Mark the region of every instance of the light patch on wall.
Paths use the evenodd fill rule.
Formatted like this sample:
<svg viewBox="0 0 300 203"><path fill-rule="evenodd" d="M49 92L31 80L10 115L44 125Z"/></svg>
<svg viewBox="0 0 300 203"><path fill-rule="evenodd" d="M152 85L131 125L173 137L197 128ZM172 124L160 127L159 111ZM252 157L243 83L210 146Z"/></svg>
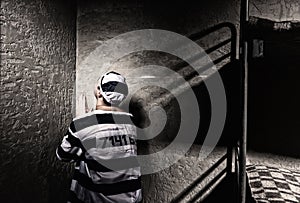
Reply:
<svg viewBox="0 0 300 203"><path fill-rule="evenodd" d="M155 78L157 77L149 75L145 75L143 76L142 76L139 78L147 79L151 78L149 79Z"/></svg>

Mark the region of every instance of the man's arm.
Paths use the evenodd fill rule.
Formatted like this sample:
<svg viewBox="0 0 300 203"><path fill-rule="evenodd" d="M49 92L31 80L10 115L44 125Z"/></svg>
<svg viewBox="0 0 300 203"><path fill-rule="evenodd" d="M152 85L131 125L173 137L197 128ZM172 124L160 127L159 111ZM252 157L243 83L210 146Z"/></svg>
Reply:
<svg viewBox="0 0 300 203"><path fill-rule="evenodd" d="M81 141L74 135L70 128L69 128L66 133L62 141L61 145L57 147L56 152L56 154L59 160L67 162L76 161L82 159L84 155L85 150L82 145Z"/></svg>

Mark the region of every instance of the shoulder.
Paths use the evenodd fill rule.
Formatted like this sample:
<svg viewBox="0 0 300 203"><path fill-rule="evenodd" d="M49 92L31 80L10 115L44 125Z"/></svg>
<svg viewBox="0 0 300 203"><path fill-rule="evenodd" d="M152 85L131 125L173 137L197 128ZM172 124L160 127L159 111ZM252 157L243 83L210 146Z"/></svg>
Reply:
<svg viewBox="0 0 300 203"><path fill-rule="evenodd" d="M98 110L94 110L93 112L87 113L81 116L75 117L72 122L70 126L73 132L76 132L88 127L96 125L107 124L132 124L132 114L125 112L108 111Z"/></svg>
<svg viewBox="0 0 300 203"><path fill-rule="evenodd" d="M89 112L82 115L78 116L74 118L73 117L73 121L79 120L85 118L92 116L101 115L105 116L106 115L122 115L126 116L133 117L133 115L131 113L119 111L109 111L99 110L95 110L90 112Z"/></svg>

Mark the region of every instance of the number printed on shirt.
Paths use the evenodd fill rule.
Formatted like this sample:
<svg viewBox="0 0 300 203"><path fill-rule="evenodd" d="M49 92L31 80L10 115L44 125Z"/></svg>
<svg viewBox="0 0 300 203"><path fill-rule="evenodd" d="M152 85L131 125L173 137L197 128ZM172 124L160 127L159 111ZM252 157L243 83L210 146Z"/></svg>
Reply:
<svg viewBox="0 0 300 203"><path fill-rule="evenodd" d="M119 135L117 136L111 136L108 138L110 141L113 147L114 146L121 146L131 144L129 145L134 145L136 143L134 139L126 135Z"/></svg>

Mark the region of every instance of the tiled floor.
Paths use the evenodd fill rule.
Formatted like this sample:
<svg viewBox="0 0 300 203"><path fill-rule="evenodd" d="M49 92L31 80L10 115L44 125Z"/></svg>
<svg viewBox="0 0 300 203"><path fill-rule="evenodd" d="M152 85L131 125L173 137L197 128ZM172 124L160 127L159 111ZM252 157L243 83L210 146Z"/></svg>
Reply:
<svg viewBox="0 0 300 203"><path fill-rule="evenodd" d="M257 202L276 203L290 202L295 203L300 202L300 159L291 158L282 156L252 152L249 152L247 160L247 174L251 190L252 195Z"/></svg>

